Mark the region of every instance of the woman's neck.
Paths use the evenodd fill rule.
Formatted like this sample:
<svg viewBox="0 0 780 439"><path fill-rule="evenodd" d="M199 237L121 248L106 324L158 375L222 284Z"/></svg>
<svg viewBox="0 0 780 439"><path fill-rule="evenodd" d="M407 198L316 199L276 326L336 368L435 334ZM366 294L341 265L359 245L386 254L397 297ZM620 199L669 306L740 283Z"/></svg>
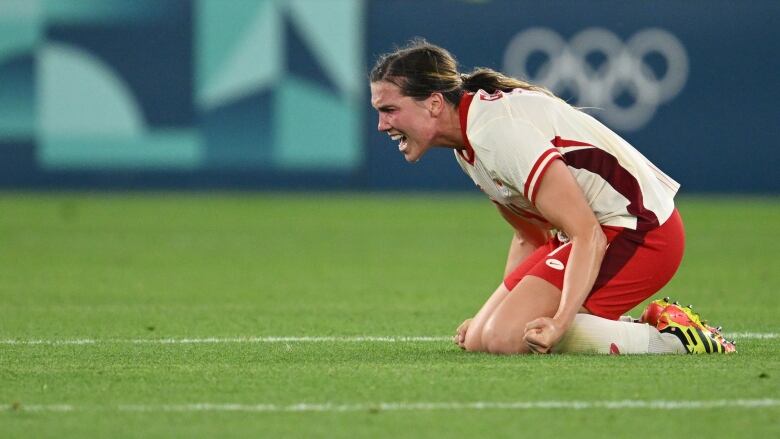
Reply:
<svg viewBox="0 0 780 439"><path fill-rule="evenodd" d="M461 128L459 113L458 109L454 106L450 107L448 106L447 110L441 114L439 121L439 127L438 134L433 141L435 145L457 149L465 149L465 144L462 133Z"/></svg>

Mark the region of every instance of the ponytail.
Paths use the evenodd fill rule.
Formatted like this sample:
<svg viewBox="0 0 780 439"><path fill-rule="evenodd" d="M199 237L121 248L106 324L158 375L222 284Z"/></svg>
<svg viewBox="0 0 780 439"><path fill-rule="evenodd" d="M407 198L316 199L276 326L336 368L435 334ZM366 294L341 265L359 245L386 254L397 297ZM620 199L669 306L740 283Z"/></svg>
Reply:
<svg viewBox="0 0 780 439"><path fill-rule="evenodd" d="M532 84L516 78L507 76L501 73L488 68L477 68L468 74L460 74L463 90L474 93L481 89L488 93L492 94L499 91L506 92L510 92L515 89L521 89L540 92L555 98L554 94L544 87Z"/></svg>

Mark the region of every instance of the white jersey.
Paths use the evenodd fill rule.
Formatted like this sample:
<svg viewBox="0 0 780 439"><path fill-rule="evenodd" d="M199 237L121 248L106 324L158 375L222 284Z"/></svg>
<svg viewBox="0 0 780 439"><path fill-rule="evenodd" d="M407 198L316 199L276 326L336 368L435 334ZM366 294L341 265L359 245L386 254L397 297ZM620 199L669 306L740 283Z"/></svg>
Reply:
<svg viewBox="0 0 780 439"><path fill-rule="evenodd" d="M665 222L674 210L674 197L680 185L662 172L626 141L592 117L557 99L538 92L517 89L512 92L499 92L492 94L482 91L464 94L459 107L461 126L467 149L455 151L456 158L462 168L490 199L532 222L549 227L548 223L534 205L541 179L551 162L561 157L577 181L600 224L647 231Z"/></svg>

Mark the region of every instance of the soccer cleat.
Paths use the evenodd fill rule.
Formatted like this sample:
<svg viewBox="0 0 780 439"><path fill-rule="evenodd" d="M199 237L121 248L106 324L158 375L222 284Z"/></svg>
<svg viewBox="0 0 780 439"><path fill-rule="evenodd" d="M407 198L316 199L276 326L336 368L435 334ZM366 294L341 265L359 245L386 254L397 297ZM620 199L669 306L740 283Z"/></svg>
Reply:
<svg viewBox="0 0 780 439"><path fill-rule="evenodd" d="M647 323L654 327L658 325L658 318L665 308L671 304L669 296L662 299L658 299L651 302L644 311L640 317L639 322L642 323Z"/></svg>
<svg viewBox="0 0 780 439"><path fill-rule="evenodd" d="M716 328L711 327L701 320L699 315L693 312L692 307L682 307L677 304L670 304L660 313L656 327L661 333L667 333L675 335L682 343L688 352L692 354L717 353L730 353L737 352L734 343L727 341Z"/></svg>
<svg viewBox="0 0 780 439"><path fill-rule="evenodd" d="M722 326L712 327L707 325L706 321L701 321L707 329L709 329L715 339L721 343L722 343L725 349L724 353L729 353L736 352L736 341L732 340L730 341L725 339L725 338L722 334Z"/></svg>

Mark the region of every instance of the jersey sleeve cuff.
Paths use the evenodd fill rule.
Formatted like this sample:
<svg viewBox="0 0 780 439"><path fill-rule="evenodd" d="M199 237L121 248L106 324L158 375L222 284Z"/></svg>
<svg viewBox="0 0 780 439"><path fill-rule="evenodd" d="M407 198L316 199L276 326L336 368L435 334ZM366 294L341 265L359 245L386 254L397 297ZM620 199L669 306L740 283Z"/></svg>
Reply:
<svg viewBox="0 0 780 439"><path fill-rule="evenodd" d="M534 205L539 186L543 177L549 166L555 159L562 159L562 156L558 150L554 148L550 148L542 153L535 162L524 185L524 196Z"/></svg>

